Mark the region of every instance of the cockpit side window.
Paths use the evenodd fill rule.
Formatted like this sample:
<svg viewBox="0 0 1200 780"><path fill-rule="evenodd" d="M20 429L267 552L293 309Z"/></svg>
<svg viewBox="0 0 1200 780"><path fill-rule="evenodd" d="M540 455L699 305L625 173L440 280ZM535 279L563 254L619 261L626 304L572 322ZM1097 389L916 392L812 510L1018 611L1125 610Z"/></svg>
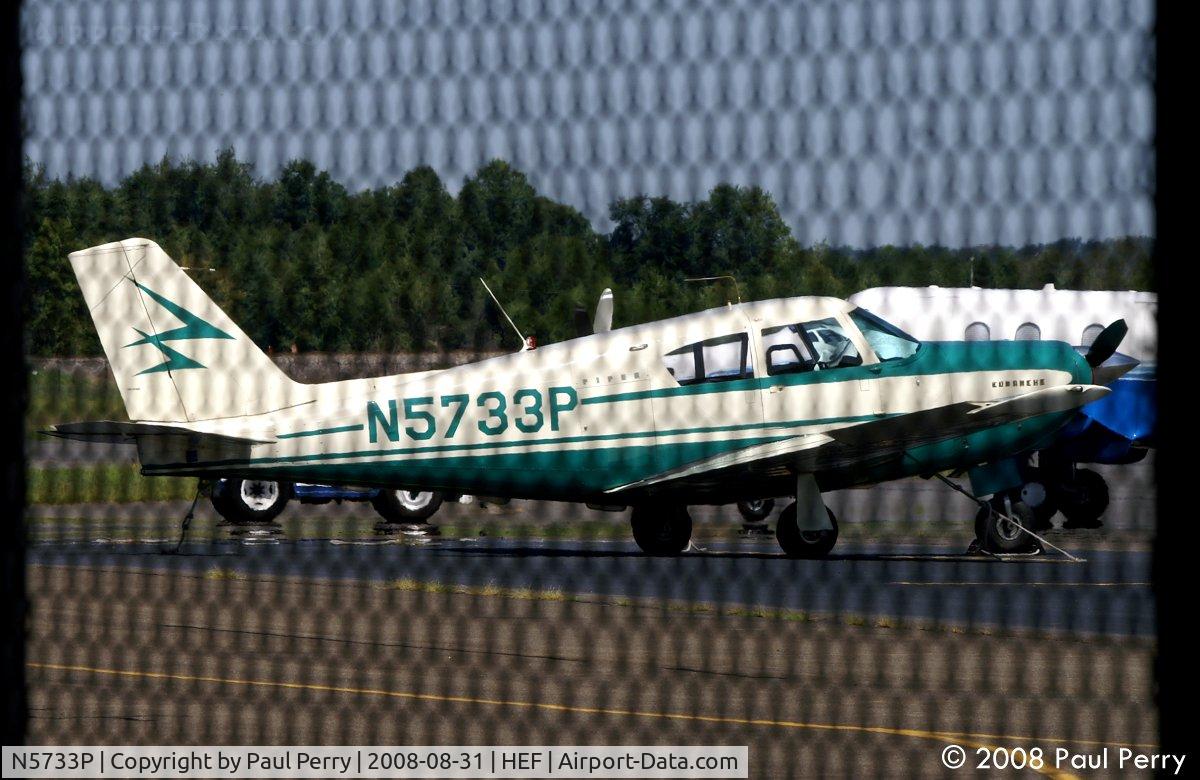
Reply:
<svg viewBox="0 0 1200 780"><path fill-rule="evenodd" d="M900 329L862 308L852 310L849 316L862 333L868 344L881 362L906 358L916 353L920 346L917 340Z"/></svg>
<svg viewBox="0 0 1200 780"><path fill-rule="evenodd" d="M817 362L812 349L803 335L799 325L789 325L763 329L761 333L766 360L767 375L777 375L809 371L816 367Z"/></svg>
<svg viewBox="0 0 1200 780"><path fill-rule="evenodd" d="M754 371L748 344L748 338L745 332L701 341L668 352L663 358L668 371L681 386L704 382L717 382L754 377Z"/></svg>
<svg viewBox="0 0 1200 780"><path fill-rule="evenodd" d="M800 327L812 348L816 358L816 368L823 369L862 365L861 356L851 340L846 334L843 327L835 317L802 323Z"/></svg>

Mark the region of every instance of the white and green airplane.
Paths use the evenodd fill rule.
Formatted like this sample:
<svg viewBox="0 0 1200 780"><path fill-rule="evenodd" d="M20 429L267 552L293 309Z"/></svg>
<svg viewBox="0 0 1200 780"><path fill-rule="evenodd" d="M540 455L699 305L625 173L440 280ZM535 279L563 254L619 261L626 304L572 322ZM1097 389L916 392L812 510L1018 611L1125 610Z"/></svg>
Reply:
<svg viewBox="0 0 1200 780"><path fill-rule="evenodd" d="M155 242L135 238L75 252L69 256L131 420L58 424L50 434L89 441L134 441L144 474L310 482L577 502L614 510L630 507L633 538L647 554L677 554L689 546L692 525L687 506L795 495L778 520L778 543L791 556L824 556L837 540L837 523L820 492L919 475L968 471L978 495L1000 494L1019 482L1011 458L1050 438L1077 408L1108 393L1094 370L1118 347L1125 325L1115 322L1084 357L1065 342L920 342L866 311L831 297L800 297L745 303L618 329L442 370L315 384L299 383L287 377ZM1026 541L1015 514L994 511L984 535L997 550L1015 549Z"/></svg>

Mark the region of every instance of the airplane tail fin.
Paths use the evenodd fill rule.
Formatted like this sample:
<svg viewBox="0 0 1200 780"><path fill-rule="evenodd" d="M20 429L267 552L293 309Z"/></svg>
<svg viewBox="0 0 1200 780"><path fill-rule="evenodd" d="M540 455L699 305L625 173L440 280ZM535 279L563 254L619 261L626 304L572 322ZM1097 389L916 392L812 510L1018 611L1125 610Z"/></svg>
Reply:
<svg viewBox="0 0 1200 780"><path fill-rule="evenodd" d="M307 387L289 379L211 299L154 241L132 238L71 253L70 260L131 420L186 422L263 413L308 400Z"/></svg>

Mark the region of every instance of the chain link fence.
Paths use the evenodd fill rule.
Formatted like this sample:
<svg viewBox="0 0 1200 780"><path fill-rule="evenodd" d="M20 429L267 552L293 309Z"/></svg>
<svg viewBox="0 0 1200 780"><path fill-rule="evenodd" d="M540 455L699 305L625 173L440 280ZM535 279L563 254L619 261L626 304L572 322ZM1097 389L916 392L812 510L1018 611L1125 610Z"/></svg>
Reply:
<svg viewBox="0 0 1200 780"><path fill-rule="evenodd" d="M1158 741L1152 677L1155 625L1149 549L1155 525L1154 20L1151 3L135 2L25 2L22 17L27 356L28 741L33 744L748 744L752 776L943 773L943 747L1150 751ZM1112 386L1105 413L1004 418L980 435L945 409L889 428L886 421L930 408L1018 396L1047 378ZM804 524L805 491L817 488L836 521L827 556L784 556L829 526ZM1117 350L1140 363L1088 374L1118 316L1130 329ZM80 435L95 444L36 433L83 419L113 421ZM851 319L852 305L793 296L849 298L882 319ZM612 336L597 314L603 289L613 290ZM938 481L944 476L992 501L981 505ZM1005 539L996 512L1023 522ZM67 254L136 237L104 254Z"/></svg>

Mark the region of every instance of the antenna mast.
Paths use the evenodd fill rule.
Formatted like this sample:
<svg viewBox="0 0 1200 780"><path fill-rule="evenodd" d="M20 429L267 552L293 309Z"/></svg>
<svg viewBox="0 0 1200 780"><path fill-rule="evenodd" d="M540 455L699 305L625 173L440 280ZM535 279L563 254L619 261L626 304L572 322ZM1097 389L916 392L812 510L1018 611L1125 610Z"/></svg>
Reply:
<svg viewBox="0 0 1200 780"><path fill-rule="evenodd" d="M494 293L483 278L479 276L479 280L497 306L504 317L516 333L522 344L522 350L528 349L528 345L525 337L508 314Z"/></svg>
<svg viewBox="0 0 1200 780"><path fill-rule="evenodd" d="M726 279L732 281L735 289L735 293L738 304L742 303L739 287L736 278L732 275L719 275L714 276L690 278L686 278L684 282L701 282L722 280Z"/></svg>

